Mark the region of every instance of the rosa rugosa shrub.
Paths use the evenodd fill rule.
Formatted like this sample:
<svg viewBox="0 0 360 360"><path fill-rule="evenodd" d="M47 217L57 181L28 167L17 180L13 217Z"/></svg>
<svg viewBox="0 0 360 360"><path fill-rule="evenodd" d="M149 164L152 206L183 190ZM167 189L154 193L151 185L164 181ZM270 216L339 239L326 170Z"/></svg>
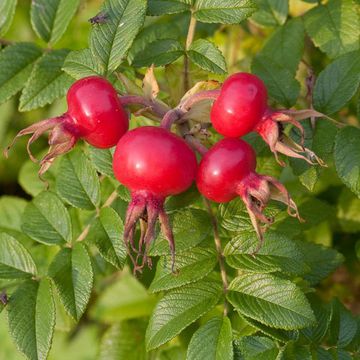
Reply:
<svg viewBox="0 0 360 360"><path fill-rule="evenodd" d="M159 359L357 359L360 352L359 302L360 164L359 95L360 71L360 8L356 0L303 1L217 0L18 0L1 0L0 5L0 142L8 158L0 156L0 359Z"/></svg>

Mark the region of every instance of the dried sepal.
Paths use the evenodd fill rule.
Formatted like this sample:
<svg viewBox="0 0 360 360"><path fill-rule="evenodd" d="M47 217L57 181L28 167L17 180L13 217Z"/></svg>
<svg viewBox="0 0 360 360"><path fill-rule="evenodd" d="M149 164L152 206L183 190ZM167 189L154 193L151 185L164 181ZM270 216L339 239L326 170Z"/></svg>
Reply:
<svg viewBox="0 0 360 360"><path fill-rule="evenodd" d="M155 100L160 90L159 86L154 73L154 65L153 65L147 69L145 75L143 79L142 86L144 97L152 101Z"/></svg>
<svg viewBox="0 0 360 360"><path fill-rule="evenodd" d="M299 221L303 221L300 216L296 205L290 196L284 185L274 178L273 177L260 175L252 172L239 183L237 188L237 192L245 204L246 208L255 231L259 240L258 247L254 250L253 254L256 254L260 249L264 241L263 235L269 225L273 223L274 219L265 215L264 211L270 200L278 201L287 205L288 213L290 216L298 218Z"/></svg>
<svg viewBox="0 0 360 360"><path fill-rule="evenodd" d="M309 117L307 116L318 112L311 113L311 109L297 113L288 111L268 111L261 120L255 129L269 146L271 151L273 152L277 161L281 166L285 166L285 163L277 157L279 152L287 156L304 160L311 165L319 165L324 167L326 166L325 162L312 151L304 146L304 130L297 118L303 119ZM285 123L296 127L300 132L300 144L297 143L283 132ZM297 116L292 116L291 114L295 114Z"/></svg>
<svg viewBox="0 0 360 360"><path fill-rule="evenodd" d="M15 137L10 145L5 149L4 154L7 158L10 149L14 144L18 138L27 135L32 135L28 141L27 146L27 151L30 158L33 162L38 162L38 161L31 152L31 144L37 140L42 135L47 132L49 132L48 142L50 146L48 153L40 160L40 169L38 173L40 177L46 172L57 157L70 151L74 146L78 138L73 131L70 130L67 126L67 115L62 115L57 117L44 120L31 125L26 128L21 130Z"/></svg>
<svg viewBox="0 0 360 360"><path fill-rule="evenodd" d="M172 257L172 269L174 269L175 259L175 245L174 238L169 219L164 209L164 198L159 198L147 192L132 192L132 198L127 210L124 231L124 239L128 254L134 266L134 273L141 272L146 264L150 268L152 265L151 259L148 255L150 247L156 236L156 225L159 218L162 232L169 243L169 245ZM137 248L135 244L135 234L136 224L140 221L141 232ZM133 253L137 254L135 259Z"/></svg>

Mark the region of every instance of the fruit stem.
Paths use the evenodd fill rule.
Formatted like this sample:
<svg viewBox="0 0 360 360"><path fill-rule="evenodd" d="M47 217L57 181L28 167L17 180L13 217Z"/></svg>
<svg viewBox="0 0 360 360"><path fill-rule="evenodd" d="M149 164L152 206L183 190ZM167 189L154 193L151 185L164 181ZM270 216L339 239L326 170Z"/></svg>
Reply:
<svg viewBox="0 0 360 360"><path fill-rule="evenodd" d="M126 95L122 96L119 96L121 103L124 106L135 105L141 105L150 110L157 116L161 118L169 111L169 109L165 104L159 103L161 102L151 100L139 95Z"/></svg>
<svg viewBox="0 0 360 360"><path fill-rule="evenodd" d="M104 203L99 210L106 207L110 207L113 202L117 199L118 195L117 190L114 190L107 199ZM88 223L76 240L76 242L80 242L84 240L87 236L89 232L91 225L91 223ZM100 213L100 211L97 211L95 218L99 217Z"/></svg>
<svg viewBox="0 0 360 360"><path fill-rule="evenodd" d="M177 107L166 112L161 121L160 126L170 131L171 127L176 121L180 120L183 115L188 111L197 103L201 101L208 100L216 100L220 93L220 88L215 90L210 90L199 92L187 98L184 102L180 103Z"/></svg>
<svg viewBox="0 0 360 360"><path fill-rule="evenodd" d="M185 134L183 135L185 140L190 146L191 147L202 156L203 156L207 153L208 149L196 138L193 135L189 134Z"/></svg>
<svg viewBox="0 0 360 360"><path fill-rule="evenodd" d="M184 111L189 111L192 106L197 103L204 100L216 100L220 94L220 89L215 89L213 90L208 90L199 92L187 98L184 102L180 104L179 108Z"/></svg>
<svg viewBox="0 0 360 360"><path fill-rule="evenodd" d="M197 21L193 15L192 15L190 20L186 41L185 48L186 52L188 51L192 43L194 38ZM189 72L189 59L187 55L188 54L185 54L184 61L184 88L186 92L190 87Z"/></svg>
<svg viewBox="0 0 360 360"><path fill-rule="evenodd" d="M218 260L220 271L223 287L225 297L224 304L224 316L227 316L229 309L229 305L226 299L226 295L228 291L228 282L225 265L224 258L222 250L221 241L219 234L218 227L218 223L215 215L211 207L210 201L204 197L203 198L204 202L212 223L214 236L214 240L217 253Z"/></svg>
<svg viewBox="0 0 360 360"><path fill-rule="evenodd" d="M175 108L170 110L166 113L161 121L160 126L161 127L170 131L172 125L178 120L179 120L184 113L183 111L178 108Z"/></svg>

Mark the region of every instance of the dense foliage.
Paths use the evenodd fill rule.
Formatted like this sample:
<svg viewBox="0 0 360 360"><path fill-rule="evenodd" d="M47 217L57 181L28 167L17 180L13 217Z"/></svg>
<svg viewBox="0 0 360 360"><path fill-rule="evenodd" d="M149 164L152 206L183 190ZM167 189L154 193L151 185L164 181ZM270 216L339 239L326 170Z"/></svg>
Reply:
<svg viewBox="0 0 360 360"><path fill-rule="evenodd" d="M266 85L270 107L298 117L304 127L306 154L316 154L327 166L316 165L280 154L278 160L258 133L250 132L243 137L256 150L256 173L278 179L286 186L304 222L288 215L285 205L270 201L264 213L275 220L265 233L263 245L255 255L259 235L240 197L223 204L209 202L201 196L194 185L184 193L166 198L164 208L169 217L176 246L175 272L167 238L157 223L149 249L149 266L136 275L123 240L126 210L132 194L115 179L112 163L115 148L98 149L81 140L38 176L39 165L27 158L25 137L21 137L0 164L0 359L19 359L24 355L29 359L215 359L278 359L360 359L359 287L360 227L360 132L359 128L360 42L360 0L104 0L1 0L0 6L0 142L4 150L19 130L41 120L55 117L67 112L65 95L76 80L95 75L107 78L121 97L123 106L131 113L130 128L148 125L157 126L165 114L182 114L171 129L197 149L209 148L222 138L212 127L210 121L211 97L195 102L197 96L218 89L229 74L241 71L256 74ZM38 160L48 152L45 136L32 145L32 152ZM299 128L289 123L283 127L284 135L301 143ZM139 226L133 238L139 238L144 229ZM147 220L139 216L142 227Z"/></svg>

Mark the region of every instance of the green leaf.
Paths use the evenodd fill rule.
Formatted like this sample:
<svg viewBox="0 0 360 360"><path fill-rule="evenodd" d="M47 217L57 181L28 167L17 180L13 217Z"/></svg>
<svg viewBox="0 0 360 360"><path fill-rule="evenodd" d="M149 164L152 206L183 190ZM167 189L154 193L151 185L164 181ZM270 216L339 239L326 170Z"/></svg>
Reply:
<svg viewBox="0 0 360 360"><path fill-rule="evenodd" d="M343 304L336 298L332 303L332 316L330 325L329 329L329 333L328 344L335 345L340 348L344 348L350 344L356 335L358 328L358 324L356 319L349 310L345 308Z"/></svg>
<svg viewBox="0 0 360 360"><path fill-rule="evenodd" d="M68 54L64 62L62 69L64 71L71 76L76 79L80 79L89 76L100 75L104 72L101 66L92 55L90 49L84 49L72 51Z"/></svg>
<svg viewBox="0 0 360 360"><path fill-rule="evenodd" d="M324 69L320 74L315 85L313 98L314 106L317 110L327 114L331 114L342 108L355 94L360 84L360 51L354 51L338 58Z"/></svg>
<svg viewBox="0 0 360 360"><path fill-rule="evenodd" d="M101 62L105 70L112 72L118 68L143 24L147 5L146 0L106 0L103 5L101 12L107 15L106 20L103 24L98 24L93 27L90 36L90 47L92 52Z"/></svg>
<svg viewBox="0 0 360 360"><path fill-rule="evenodd" d="M221 295L222 291L221 283L211 278L206 278L199 281L170 291L158 302L150 319L146 334L146 344L148 350L156 348L165 343L173 338L189 325L195 321L202 315L213 308L217 303Z"/></svg>
<svg viewBox="0 0 360 360"><path fill-rule="evenodd" d="M258 244L258 240L255 234L241 233L231 240L226 246L224 250L224 254L226 258L227 263L234 268L263 273L268 273L280 271L288 274L301 275L310 270L304 262L304 255L298 245L286 236L278 233L268 232L265 236L264 244L255 256L253 254Z"/></svg>
<svg viewBox="0 0 360 360"><path fill-rule="evenodd" d="M156 298L148 293L147 289L134 277L130 275L128 271L124 270L115 282L109 286L101 293L96 303L90 310L91 318L96 320L102 323L111 324L117 323L126 319L132 319L150 316L156 303Z"/></svg>
<svg viewBox="0 0 360 360"><path fill-rule="evenodd" d="M6 101L22 89L30 75L35 61L41 56L42 52L35 44L27 43L18 43L8 46L0 52L0 68L2 69L0 73L0 104Z"/></svg>
<svg viewBox="0 0 360 360"><path fill-rule="evenodd" d="M185 2L187 1L181 0L148 0L148 4L147 15L152 16L159 16L167 14L173 14L185 12L190 10L190 5Z"/></svg>
<svg viewBox="0 0 360 360"><path fill-rule="evenodd" d="M341 129L336 136L334 155L336 170L343 183L360 198L360 129L350 126L348 126Z"/></svg>
<svg viewBox="0 0 360 360"><path fill-rule="evenodd" d="M334 249L330 248L317 244L305 241L298 241L297 245L301 248L305 258L305 263L312 269L308 273L304 275L304 279L308 281L312 285L316 284L325 278L337 268L344 260L343 256L338 252Z"/></svg>
<svg viewBox="0 0 360 360"><path fill-rule="evenodd" d="M238 197L227 203L220 204L219 209L221 220L221 225L227 230L239 234L250 233L254 232L252 224L245 206L242 200ZM269 206L265 212L267 216L272 216L276 215L279 211L278 209L272 208Z"/></svg>
<svg viewBox="0 0 360 360"><path fill-rule="evenodd" d="M319 346L318 348L313 350L313 359L320 360L334 360L333 356L330 353L330 352ZM338 358L337 360L339 360Z"/></svg>
<svg viewBox="0 0 360 360"><path fill-rule="evenodd" d="M304 50L304 39L305 35L303 23L299 17L287 22L285 25L280 27L274 32L258 55L258 57L264 56L272 61L267 65L270 67L274 64L286 69L292 74L292 78L294 78ZM276 65L273 70L274 72L276 69Z"/></svg>
<svg viewBox="0 0 360 360"><path fill-rule="evenodd" d="M351 351L358 351L360 347L360 319L357 315L356 319L357 323L357 330L356 334L351 342L346 348Z"/></svg>
<svg viewBox="0 0 360 360"><path fill-rule="evenodd" d="M0 199L0 228L4 229L8 229L17 231L21 231L21 218L23 214L25 207L27 203L24 199L13 196L2 196Z"/></svg>
<svg viewBox="0 0 360 360"><path fill-rule="evenodd" d="M70 242L72 238L71 223L69 214L63 203L61 201L55 194L47 191L41 193L36 197L26 206L23 217L22 231L36 241L43 243L47 245L62 244L65 242Z"/></svg>
<svg viewBox="0 0 360 360"><path fill-rule="evenodd" d="M273 360L277 359L277 357L279 350L276 345L274 341L268 338L259 336L246 336L234 341L234 345L240 352L244 359L249 360Z"/></svg>
<svg viewBox="0 0 360 360"><path fill-rule="evenodd" d="M297 218L289 217L287 213L283 212L281 217L279 216L277 221L273 224L272 229L278 232L282 232L286 233L288 237L294 237L299 234L303 231L311 228L321 223L322 222L330 219L334 213L334 208L327 203L316 198L310 198L302 203L299 207L299 212L301 216L305 221L300 223Z"/></svg>
<svg viewBox="0 0 360 360"><path fill-rule="evenodd" d="M99 251L100 255L107 261L116 267L120 269L124 266L127 254L125 246L123 242L123 223L116 211L111 208L102 208L99 217L95 219L95 220L91 226L88 237L88 241L94 243Z"/></svg>
<svg viewBox="0 0 360 360"><path fill-rule="evenodd" d="M175 266L176 270L176 274L172 273L171 255L165 256L160 259L157 265L156 273L149 289L150 291L155 292L172 289L178 287L200 280L211 272L215 266L217 261L216 253L213 249L206 247L194 247L194 248L176 255Z"/></svg>
<svg viewBox="0 0 360 360"><path fill-rule="evenodd" d="M84 312L90 297L93 284L93 271L89 255L86 249L82 244L78 243L72 248L64 248L59 252L51 264L49 270L49 275L53 280L61 300L66 310L75 320L79 320Z"/></svg>
<svg viewBox="0 0 360 360"><path fill-rule="evenodd" d="M233 360L232 330L230 320L226 317L218 317L210 320L196 331L192 337L188 347L187 356L187 360L201 360L205 359L210 360Z"/></svg>
<svg viewBox="0 0 360 360"><path fill-rule="evenodd" d="M311 354L310 349L308 346L301 345L297 343L293 342L290 342L286 344L285 348L282 349L282 351L280 359L283 360L312 360L313 358Z"/></svg>
<svg viewBox="0 0 360 360"><path fill-rule="evenodd" d="M252 65L252 71L264 81L268 89L269 95L275 100L288 107L294 105L300 92L300 84L295 78L296 72L303 53L304 45L304 31L302 23L300 19L296 18L278 29L270 38L263 48L254 59Z"/></svg>
<svg viewBox="0 0 360 360"><path fill-rule="evenodd" d="M91 210L100 204L100 182L96 171L92 164L81 150L77 148L62 157L59 167L59 173L56 182L56 189L60 196L72 206L84 209Z"/></svg>
<svg viewBox="0 0 360 360"><path fill-rule="evenodd" d="M130 190L126 187L122 185L120 185L117 189L118 194L120 199L126 202L130 202L131 200L131 194Z"/></svg>
<svg viewBox="0 0 360 360"><path fill-rule="evenodd" d="M241 316L245 321L247 323L254 328L258 329L260 332L270 337L275 340L285 343L289 342L291 340L297 341L299 337L299 331L297 330L293 330L289 331L289 330L276 329L263 324L251 318L243 316Z"/></svg>
<svg viewBox="0 0 360 360"><path fill-rule="evenodd" d="M73 82L73 78L66 74L61 70L65 59L68 53L68 50L54 50L44 54L35 65L27 82L20 98L19 111L27 111L42 107L65 95L68 89Z"/></svg>
<svg viewBox="0 0 360 360"><path fill-rule="evenodd" d="M207 212L202 210L190 208L187 208L172 212L169 216L173 231L174 236L176 243L176 253L178 254L199 244L211 234L212 230L211 223ZM168 242L161 232L150 249L150 253L152 256L161 255L169 255L169 247Z"/></svg>
<svg viewBox="0 0 360 360"><path fill-rule="evenodd" d="M354 10L354 6L352 0L333 0L325 5L321 5L317 6L305 14L304 21L306 30L316 47L317 46L331 58L334 58L359 48L360 24L358 13Z"/></svg>
<svg viewBox="0 0 360 360"><path fill-rule="evenodd" d="M326 335L329 329L330 322L332 315L332 308L327 304L322 303L317 297L311 296L309 299L316 318L316 323L314 326L302 329L300 333L306 340L308 342L315 344L321 343Z"/></svg>
<svg viewBox="0 0 360 360"><path fill-rule="evenodd" d="M299 288L291 282L274 276L269 274L261 274L243 273L233 280L229 286L228 299L238 312L271 327L289 330L298 329L313 324L315 320L314 315L308 302L305 296Z"/></svg>
<svg viewBox="0 0 360 360"><path fill-rule="evenodd" d="M193 184L189 189L182 193L177 195L168 197L165 202L165 210L170 212L171 211L178 210L182 208L188 207L192 205L201 201L201 196L198 191L196 187L197 186Z"/></svg>
<svg viewBox="0 0 360 360"><path fill-rule="evenodd" d="M39 178L39 173L38 175L39 168L39 164L35 163L29 159L24 162L20 169L18 177L18 182L26 193L27 193L34 197L46 189L48 183L49 188L52 189L55 187L55 180L56 176L54 167L51 167L42 177L47 183L47 184Z"/></svg>
<svg viewBox="0 0 360 360"><path fill-rule="evenodd" d="M81 0L38 0L36 1L32 1L31 8L31 23L34 30L39 37L46 42L52 44L56 43L62 36L65 32L71 20L75 14Z"/></svg>
<svg viewBox="0 0 360 360"><path fill-rule="evenodd" d="M281 168L277 166L278 164L274 156L270 155L266 150L266 154L262 155L257 154L257 159L256 172L277 178L279 178L281 174L282 170Z"/></svg>
<svg viewBox="0 0 360 360"><path fill-rule="evenodd" d="M226 63L222 53L213 43L207 40L203 39L199 39L192 43L188 51L188 55L191 60L197 65L204 70L209 71L214 73L223 74L227 72Z"/></svg>
<svg viewBox="0 0 360 360"><path fill-rule="evenodd" d="M9 29L11 25L14 16L17 3L17 0L3 0L0 4L0 14L2 14L1 18L0 19L0 36L3 36Z"/></svg>
<svg viewBox="0 0 360 360"><path fill-rule="evenodd" d="M133 66L138 67L150 66L153 64L156 66L163 66L169 64L173 62L181 56L184 55L184 49L182 45L179 41L172 39L160 39L148 44L145 49L137 53L134 58L132 64Z"/></svg>
<svg viewBox="0 0 360 360"><path fill-rule="evenodd" d="M255 0L255 2L259 8L253 15L251 19L257 23L264 26L278 26L284 24L288 15L289 6L287 0Z"/></svg>
<svg viewBox="0 0 360 360"><path fill-rule="evenodd" d="M358 198L351 192L346 188L344 188L341 193L338 199L338 204L337 217L339 221L341 228L344 232L351 233L355 233L360 232L360 199Z"/></svg>
<svg viewBox="0 0 360 360"><path fill-rule="evenodd" d="M97 171L100 173L108 176L114 178L113 165L112 167L114 149L98 149L94 147L90 146L89 149L89 157Z"/></svg>
<svg viewBox="0 0 360 360"><path fill-rule="evenodd" d="M334 348L335 349L330 349L327 351L331 354L331 358L333 359L340 360L358 360L359 358L359 357L348 352L342 349Z"/></svg>
<svg viewBox="0 0 360 360"><path fill-rule="evenodd" d="M24 246L20 243L14 238L4 233L0 233L0 279L23 279L29 278L37 274L36 266L31 256Z"/></svg>
<svg viewBox="0 0 360 360"><path fill-rule="evenodd" d="M7 306L8 312L8 322L10 333L18 349L30 360L46 360L51 346L55 323L55 306L50 282L46 278L40 281L42 282L28 281L19 286L11 297Z"/></svg>
<svg viewBox="0 0 360 360"><path fill-rule="evenodd" d="M145 49L147 45L158 40L165 39L172 39L176 40L184 34L184 27L187 23L185 18L179 17L180 18L175 18L170 22L161 22L157 21L146 26L140 31L132 45L129 51L128 56L129 62L132 63L133 59L137 54Z"/></svg>
<svg viewBox="0 0 360 360"><path fill-rule="evenodd" d="M221 0L195 0L195 6L194 17L201 22L210 23L232 24L236 24L241 22L252 15L257 9L256 4L251 0L229 0L225 1Z"/></svg>
<svg viewBox="0 0 360 360"><path fill-rule="evenodd" d="M300 84L289 70L273 62L272 58L264 55L259 55L254 58L251 66L252 72L260 77L264 82L267 87L269 95L272 98L276 101L287 107L291 107L295 104L300 92Z"/></svg>
<svg viewBox="0 0 360 360"><path fill-rule="evenodd" d="M312 150L319 156L324 160L328 162L333 160L333 154L335 139L336 135L338 131L338 127L333 123L329 121L323 120L319 120L321 121L317 122L315 130L312 130L314 134L313 139Z"/></svg>
<svg viewBox="0 0 360 360"><path fill-rule="evenodd" d="M145 347L145 341L144 337L145 329L144 323L139 321L124 321L109 328L104 335L101 341L100 348L99 360L117 360L121 359L132 360L146 360L147 358Z"/></svg>

